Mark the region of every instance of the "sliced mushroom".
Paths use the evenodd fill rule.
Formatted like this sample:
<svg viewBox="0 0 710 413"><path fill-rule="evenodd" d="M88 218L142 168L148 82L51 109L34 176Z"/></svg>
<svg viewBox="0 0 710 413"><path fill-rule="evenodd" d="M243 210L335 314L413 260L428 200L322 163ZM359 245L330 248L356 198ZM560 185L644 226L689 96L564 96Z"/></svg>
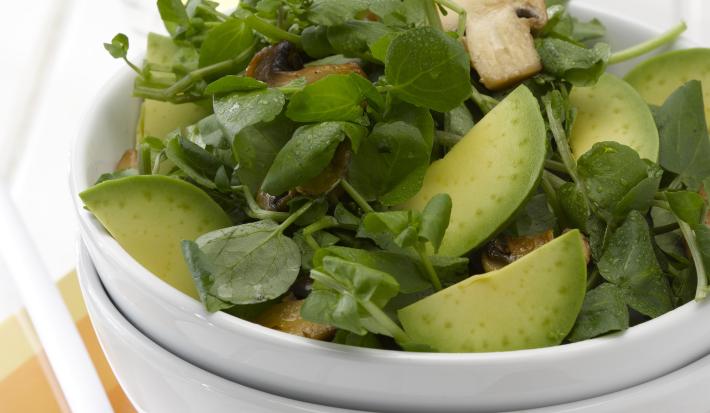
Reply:
<svg viewBox="0 0 710 413"><path fill-rule="evenodd" d="M350 141L346 139L337 148L333 158L328 166L316 177L295 189L300 193L309 196L318 196L329 192L337 186L339 182L347 173L351 157L351 148Z"/></svg>
<svg viewBox="0 0 710 413"><path fill-rule="evenodd" d="M115 171L118 172L123 171L129 169L138 169L138 154L137 150L133 149L127 149L124 153L115 167Z"/></svg>
<svg viewBox="0 0 710 413"><path fill-rule="evenodd" d="M304 67L301 55L297 48L291 43L285 41L263 49L255 55L246 70L246 75L262 81L274 87L282 86L300 78L305 78L307 83L311 83L331 74L342 74L355 73L366 76L362 69L356 63L334 64Z"/></svg>
<svg viewBox="0 0 710 413"><path fill-rule="evenodd" d="M519 259L554 239L554 235L551 229L543 233L531 236L513 237L504 235L494 240L488 244L486 251L482 257L482 264L485 271L489 272L497 270Z"/></svg>
<svg viewBox="0 0 710 413"><path fill-rule="evenodd" d="M538 30L544 27L548 19L545 0L463 0L458 3L467 11L466 34L466 44L471 60L472 65L478 73L483 84L490 90L500 90L538 73L542 68L539 56L535 47L531 30ZM457 14L450 12L443 19L444 29L455 30L457 23Z"/></svg>
<svg viewBox="0 0 710 413"><path fill-rule="evenodd" d="M259 206L263 209L270 211L284 212L289 210L288 203L298 194L294 191L290 191L284 195L278 196L272 195L268 193L259 190L256 196L256 201Z"/></svg>
<svg viewBox="0 0 710 413"><path fill-rule="evenodd" d="M304 301L302 300L293 300L283 302L275 305L257 318L257 323L266 327L295 335L314 339L327 341L332 339L336 330L334 327L315 323L305 320L300 316L300 311Z"/></svg>

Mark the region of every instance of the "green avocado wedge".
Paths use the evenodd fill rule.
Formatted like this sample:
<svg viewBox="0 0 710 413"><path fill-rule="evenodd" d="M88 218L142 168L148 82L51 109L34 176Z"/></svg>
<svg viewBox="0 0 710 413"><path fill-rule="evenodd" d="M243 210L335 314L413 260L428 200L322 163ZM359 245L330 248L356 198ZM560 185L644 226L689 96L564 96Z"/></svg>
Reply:
<svg viewBox="0 0 710 413"><path fill-rule="evenodd" d="M453 204L450 223L438 254L446 256L460 256L481 245L503 227L523 204L537 185L543 167L547 146L546 129L537 101L526 86L519 86L479 122L444 158L434 162L429 166L421 189L418 194L404 204L402 208L422 210L432 197L440 193L449 193Z"/></svg>
<svg viewBox="0 0 710 413"><path fill-rule="evenodd" d="M580 310L585 296L587 271L582 239L579 231L575 230L567 233L498 271L472 277L423 299L400 310L398 314L405 331L414 341L427 345L441 352L497 352L546 347L560 344L572 328Z"/></svg>
<svg viewBox="0 0 710 413"><path fill-rule="evenodd" d="M637 151L641 157L655 162L658 158L659 152L659 134L652 114L648 105L635 89L623 80L611 74L606 73L599 79L598 83L590 87L575 87L570 94L570 102L578 111L569 140L574 157L578 159L597 143L612 140L630 147Z"/></svg>
<svg viewBox="0 0 710 413"><path fill-rule="evenodd" d="M668 52L654 57L640 64L625 76L625 80L638 91L648 104L659 106L679 87L691 80L700 80L703 85L703 95L705 103L705 117L710 120L710 48L696 48Z"/></svg>
<svg viewBox="0 0 710 413"><path fill-rule="evenodd" d="M86 190L79 195L88 210L92 212L105 228L132 257L152 273L184 293L198 299L197 291L181 252L180 244L182 240L194 240L205 233L233 225L225 212L206 193L195 186L175 178L156 175L141 175L106 181Z"/></svg>

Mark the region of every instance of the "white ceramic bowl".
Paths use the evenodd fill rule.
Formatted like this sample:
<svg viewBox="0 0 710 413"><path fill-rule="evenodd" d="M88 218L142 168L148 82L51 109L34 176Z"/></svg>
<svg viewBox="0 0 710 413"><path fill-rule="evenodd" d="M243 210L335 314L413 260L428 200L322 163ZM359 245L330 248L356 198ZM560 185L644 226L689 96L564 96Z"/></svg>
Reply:
<svg viewBox="0 0 710 413"><path fill-rule="evenodd" d="M177 357L153 342L130 324L116 308L106 293L85 247L79 246L78 275L87 309L101 346L122 388L135 408L142 412L159 413L192 413L213 411L263 413L358 413L352 410L335 409L287 399L249 388L227 380L196 367Z"/></svg>
<svg viewBox="0 0 710 413"><path fill-rule="evenodd" d="M300 338L267 329L222 313L208 314L199 303L165 284L134 261L82 207L81 201L75 196L84 241L110 295L123 314L146 335L175 354L207 370L251 387L293 398L344 407L384 411L430 412L522 409L567 402L595 396L624 388L658 377L699 358L710 350L710 304L694 302L620 335L552 348L489 354L422 354L352 348ZM101 173L111 169L123 150L131 146L139 101L130 97L133 74L125 69L102 90L82 133L76 143L73 154L72 183L76 192L89 187ZM657 34L660 30L594 10L575 8L574 13L583 18L599 17L608 26L612 47L619 49L640 42ZM622 73L631 63L614 69Z"/></svg>

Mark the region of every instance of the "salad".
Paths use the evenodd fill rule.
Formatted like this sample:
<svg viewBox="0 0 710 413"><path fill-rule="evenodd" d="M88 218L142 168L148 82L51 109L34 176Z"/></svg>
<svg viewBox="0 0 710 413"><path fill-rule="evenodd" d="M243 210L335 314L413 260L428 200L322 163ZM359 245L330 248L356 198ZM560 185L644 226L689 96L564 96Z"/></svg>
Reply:
<svg viewBox="0 0 710 413"><path fill-rule="evenodd" d="M143 99L135 146L127 149L116 166L80 195L88 209L135 260L179 290L200 300L209 312L219 311L292 334L356 346L414 351L467 352L508 351L576 342L624 330L707 295L710 240L706 186L710 181L710 144L701 82L709 78L710 49L669 52L647 60L622 79L606 72L609 66L644 55L676 39L686 29L684 24L630 49L611 52L600 20L582 21L569 14L566 1L509 0L244 0L228 15L208 0L157 0L157 5L168 35L150 34L144 64L138 65L128 59L129 39L120 33L104 46L113 57L124 60L136 74L133 95Z"/></svg>

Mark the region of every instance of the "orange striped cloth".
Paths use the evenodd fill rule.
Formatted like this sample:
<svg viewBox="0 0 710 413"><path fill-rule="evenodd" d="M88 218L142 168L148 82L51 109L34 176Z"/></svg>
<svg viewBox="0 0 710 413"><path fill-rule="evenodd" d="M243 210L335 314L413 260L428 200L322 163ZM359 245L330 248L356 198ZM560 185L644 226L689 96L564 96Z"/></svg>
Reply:
<svg viewBox="0 0 710 413"><path fill-rule="evenodd" d="M0 412L6 413L47 412L69 413L68 407L51 370L50 366L26 313L22 311L0 322ZM131 413L136 412L118 383L101 349L92 326L82 298L76 273L72 272L58 282L58 287L85 344L115 413Z"/></svg>

